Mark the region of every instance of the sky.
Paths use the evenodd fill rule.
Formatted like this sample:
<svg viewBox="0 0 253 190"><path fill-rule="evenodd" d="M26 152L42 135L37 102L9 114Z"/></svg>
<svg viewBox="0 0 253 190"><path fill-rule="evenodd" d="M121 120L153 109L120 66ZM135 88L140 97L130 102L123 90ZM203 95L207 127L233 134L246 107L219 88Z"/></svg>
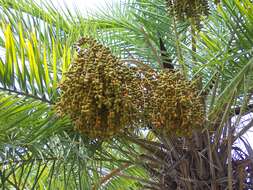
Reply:
<svg viewBox="0 0 253 190"><path fill-rule="evenodd" d="M83 11L84 16L87 12L90 13L95 12L101 10L99 9L103 10L107 7L111 5L117 3L119 3L123 0L46 0L47 1L49 2L49 1L53 2L54 6L58 8L62 6L64 7L65 5L72 11L74 11L76 7L81 11ZM43 2L44 0L39 0Z"/></svg>

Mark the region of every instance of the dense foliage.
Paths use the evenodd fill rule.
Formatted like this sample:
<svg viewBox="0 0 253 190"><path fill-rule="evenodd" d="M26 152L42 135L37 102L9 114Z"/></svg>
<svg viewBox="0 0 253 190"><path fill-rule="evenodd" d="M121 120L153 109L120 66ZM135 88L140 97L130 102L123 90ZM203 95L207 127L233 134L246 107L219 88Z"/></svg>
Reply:
<svg viewBox="0 0 253 190"><path fill-rule="evenodd" d="M253 151L247 135L253 124L253 90L253 59L252 54L253 40L253 4L251 0L190 1L176 0L129 0L122 5L116 4L112 9L85 17L77 10L73 14L67 7L59 11L50 3L39 4L30 0L0 0L0 50L4 53L0 58L0 189L82 189L88 190L105 189L126 190L149 189L156 190L179 189L196 190L209 189L247 190L253 188L253 166L252 161Z"/></svg>

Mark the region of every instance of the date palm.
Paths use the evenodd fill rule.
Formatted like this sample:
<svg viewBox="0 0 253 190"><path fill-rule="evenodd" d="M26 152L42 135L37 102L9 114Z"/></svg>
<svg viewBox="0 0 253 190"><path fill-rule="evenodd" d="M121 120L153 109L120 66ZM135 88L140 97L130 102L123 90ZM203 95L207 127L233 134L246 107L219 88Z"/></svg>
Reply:
<svg viewBox="0 0 253 190"><path fill-rule="evenodd" d="M252 159L253 153L252 147L245 136L252 126L253 60L252 54L253 36L253 3L249 0L225 0L215 3L208 1L209 15L199 15L196 26L196 17L179 18L174 10L169 7L167 0L135 0L126 2L123 6L115 6L112 10L84 17L77 11L73 14L67 9L60 12L50 3L41 5L29 0L0 0L0 44L3 54L0 59L0 188L5 189L113 189L117 190L150 189L158 190L169 189L210 189L214 190L229 189L247 190L253 187ZM157 132L151 124L140 122L135 130L107 140L91 139L75 130L70 118L57 116L55 106L59 100L61 92L58 86L77 54L75 43L83 36L91 37L108 47L121 61L146 69L155 69L158 73L169 68L176 70L198 86L198 92L205 107L205 116L200 130L196 130L190 135L165 134Z"/></svg>

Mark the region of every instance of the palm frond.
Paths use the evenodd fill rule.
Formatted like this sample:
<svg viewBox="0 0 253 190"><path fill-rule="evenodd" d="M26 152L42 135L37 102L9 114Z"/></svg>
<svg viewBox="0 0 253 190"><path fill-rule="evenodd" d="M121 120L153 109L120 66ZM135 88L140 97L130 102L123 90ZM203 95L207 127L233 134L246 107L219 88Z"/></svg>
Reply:
<svg viewBox="0 0 253 190"><path fill-rule="evenodd" d="M1 75L0 77L1 89L5 91L33 97L52 104L57 96L57 85L63 72L67 69L70 63L70 51L68 45L62 45L52 37L52 44L50 45L50 49L47 49L48 45L40 41L36 34L36 31L30 31L32 36L25 36L21 23L18 30L17 35L13 32L11 26L8 24L3 23L2 28L5 35L4 43L5 41L5 60L0 60L1 66Z"/></svg>

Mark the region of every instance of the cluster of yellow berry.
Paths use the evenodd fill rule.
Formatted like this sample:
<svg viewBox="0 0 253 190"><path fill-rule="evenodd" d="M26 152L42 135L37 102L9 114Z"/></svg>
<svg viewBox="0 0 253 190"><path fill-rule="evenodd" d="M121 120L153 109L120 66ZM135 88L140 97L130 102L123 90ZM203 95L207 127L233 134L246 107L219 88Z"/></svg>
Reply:
<svg viewBox="0 0 253 190"><path fill-rule="evenodd" d="M90 38L82 38L77 45L79 49L77 57L72 64L60 85L61 95L60 100L56 106L59 115L69 115L72 120L75 124L76 129L81 132L92 138L98 138L102 139L111 137L121 133L127 125L129 129L138 120L140 100L142 95L139 87L137 74L135 75L134 69L122 63L116 57L112 55L109 49L98 43L94 40Z"/></svg>
<svg viewBox="0 0 253 190"><path fill-rule="evenodd" d="M167 0L167 5L170 12L174 12L172 13L180 20L184 20L187 18L192 18L197 26L200 24L200 17L203 16L208 16L209 14L209 9L208 0Z"/></svg>
<svg viewBox="0 0 253 190"><path fill-rule="evenodd" d="M185 78L178 72L172 72L168 70L163 70L158 76L157 80L153 82L153 88L149 98L149 116L152 123L155 128L164 132L169 135L174 134L181 136L190 134L194 128L199 128L203 124L204 116L204 107L203 103L198 95L198 91L195 85L189 81L185 80Z"/></svg>
<svg viewBox="0 0 253 190"><path fill-rule="evenodd" d="M156 129L162 129L167 134L176 133L180 135L188 134L195 127L200 126L203 121L204 113L200 98L197 94L197 90L192 83L184 79L179 72L166 71L158 72L152 69L148 70L131 65L127 65L123 63L112 54L109 49L90 38L82 38L77 45L79 49L77 56L74 60L60 85L61 96L56 105L57 112L61 116L69 115L75 125L76 130L92 138L105 139L119 135L126 130L133 129L149 123Z"/></svg>

